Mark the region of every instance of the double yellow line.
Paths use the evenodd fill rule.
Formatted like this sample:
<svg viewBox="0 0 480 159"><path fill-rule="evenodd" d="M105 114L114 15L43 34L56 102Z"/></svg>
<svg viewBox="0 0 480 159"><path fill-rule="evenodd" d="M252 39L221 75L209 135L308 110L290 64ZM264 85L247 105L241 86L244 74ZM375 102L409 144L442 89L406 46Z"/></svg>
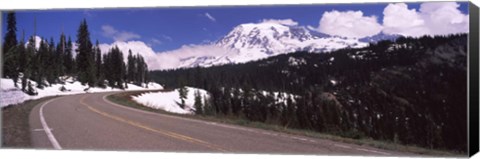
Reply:
<svg viewBox="0 0 480 159"><path fill-rule="evenodd" d="M87 97L85 96L80 99L80 103L84 105L90 110L96 113L111 119L139 128L149 131L150 131L163 135L177 139L188 142L197 144L216 150L224 152L228 152L229 151L225 149L218 146L199 139L197 139L187 136L172 132L164 130L158 129L153 128L143 124L117 116L101 111L84 102L84 99Z"/></svg>

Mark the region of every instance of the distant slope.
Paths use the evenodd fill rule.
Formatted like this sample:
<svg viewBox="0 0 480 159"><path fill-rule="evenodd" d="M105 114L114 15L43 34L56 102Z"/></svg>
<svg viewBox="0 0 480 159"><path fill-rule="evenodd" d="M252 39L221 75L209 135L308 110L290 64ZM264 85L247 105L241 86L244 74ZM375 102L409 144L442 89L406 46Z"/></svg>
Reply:
<svg viewBox="0 0 480 159"><path fill-rule="evenodd" d="M233 109L233 114L244 117L250 120L264 122L273 120L280 125L333 133L354 137L366 136L378 139L433 148L466 151L466 98L466 70L467 34L439 37L399 38L394 42L382 41L364 48L348 48L321 54L302 52L280 55L243 64L231 64L206 68L181 69L168 71L152 71L152 79L168 87L176 87L183 83L187 85L205 89L213 94L213 105L219 113L229 114ZM299 95L298 101L288 104L268 103L269 97L255 91L262 90L285 92ZM271 108L280 112L271 114Z"/></svg>

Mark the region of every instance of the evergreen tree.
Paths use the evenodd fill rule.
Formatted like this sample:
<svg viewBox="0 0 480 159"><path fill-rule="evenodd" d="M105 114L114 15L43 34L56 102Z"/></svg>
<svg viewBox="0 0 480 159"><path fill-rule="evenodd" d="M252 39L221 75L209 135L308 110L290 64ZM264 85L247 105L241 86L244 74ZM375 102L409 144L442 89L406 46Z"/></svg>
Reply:
<svg viewBox="0 0 480 159"><path fill-rule="evenodd" d="M182 86L182 87L178 89L179 95L181 100L181 104L180 102L179 105L182 109L185 109L185 100L187 99L188 95L188 89L184 86Z"/></svg>
<svg viewBox="0 0 480 159"><path fill-rule="evenodd" d="M97 86L102 87L102 88L105 87L105 83L104 82L105 78L103 65L102 62L102 58L101 51L99 47L99 43L97 40L95 49L96 59L95 57L96 63L96 77L98 78L98 82Z"/></svg>
<svg viewBox="0 0 480 159"><path fill-rule="evenodd" d="M60 40L58 44L57 45L55 59L55 64L56 74L55 72L56 77L65 75L65 71L66 69L65 64L66 50L67 44L65 36L63 32L60 36Z"/></svg>
<svg viewBox="0 0 480 159"><path fill-rule="evenodd" d="M22 91L24 91L26 87L26 81L22 80L25 79L27 75L26 74L28 68L27 68L29 57L27 56L27 52L25 47L24 44L25 44L24 31L22 34L22 39L20 42L17 47L18 47L18 73L19 71L22 75L20 81L21 79L22 88L21 86ZM16 79L13 81L17 81Z"/></svg>
<svg viewBox="0 0 480 159"><path fill-rule="evenodd" d="M129 53L127 59L127 82L133 82L135 77L135 74L134 74L136 70L135 65L135 60L133 55L132 54L131 50L129 50Z"/></svg>
<svg viewBox="0 0 480 159"><path fill-rule="evenodd" d="M68 41L66 42L64 56L64 64L65 72L67 75L71 75L71 76L76 72L75 69L76 66L75 61L72 54L72 48L73 50L72 42L70 37L68 37Z"/></svg>
<svg viewBox="0 0 480 159"><path fill-rule="evenodd" d="M3 53L2 57L4 58L2 62L4 68L2 77L9 77L14 79L15 85L16 87L16 78L18 75L17 68L18 70L17 58L18 50L14 49L18 46L16 31L17 31L16 24L16 17L15 12L9 12L7 15L7 31L4 38L3 49Z"/></svg>
<svg viewBox="0 0 480 159"><path fill-rule="evenodd" d="M144 81L143 81L148 89L148 84L150 81L150 79L148 66L145 62L144 67L144 73L143 71L144 77Z"/></svg>
<svg viewBox="0 0 480 159"><path fill-rule="evenodd" d="M56 53L55 46L53 39L54 38L50 38L50 41L48 45L48 50L45 59L47 59L48 60L44 61L45 67L46 80L48 81L49 85L50 86L55 83L56 83L56 79L58 78L58 69L57 69L59 66L57 62L59 62L58 61L55 56Z"/></svg>
<svg viewBox="0 0 480 159"><path fill-rule="evenodd" d="M202 98L200 93L198 90L194 92L195 99L194 100L195 113L200 115L203 114L203 109Z"/></svg>
<svg viewBox="0 0 480 159"><path fill-rule="evenodd" d="M41 40L40 42L40 46L39 47L38 52L36 55L36 61L37 69L35 70L36 74L34 80L36 81L37 85L38 88L43 89L44 86L46 86L45 79L46 81L46 72L48 72L47 68L50 61L49 54L49 49L48 44L45 40Z"/></svg>
<svg viewBox="0 0 480 159"><path fill-rule="evenodd" d="M204 105L203 106L203 114L208 115L215 115L214 109L211 103L212 103L210 98L208 98L205 96L203 96Z"/></svg>
<svg viewBox="0 0 480 159"><path fill-rule="evenodd" d="M145 76L144 71L145 64L143 58L143 57L138 54L137 54L135 58L136 63L135 65L136 69L135 73L137 78L136 81L137 84L143 83L144 81Z"/></svg>
<svg viewBox="0 0 480 159"><path fill-rule="evenodd" d="M35 48L35 43L33 35L28 41L29 41L27 46L26 47L24 52L20 52L23 53L20 57L20 65L22 69L23 75L22 80L21 78L22 87L22 91L26 92L27 90L27 82L29 78L30 80L33 70L33 68L32 68L34 65L33 57L35 54L36 49ZM20 43L24 43L22 38L22 42Z"/></svg>
<svg viewBox="0 0 480 159"><path fill-rule="evenodd" d="M125 80L125 72L126 68L125 64L123 60L123 54L116 45L108 52L106 56L104 56L104 62L105 76L109 83L109 86L118 88L122 89L124 88Z"/></svg>
<svg viewBox="0 0 480 159"><path fill-rule="evenodd" d="M87 84L91 87L95 85L96 81L95 67L93 47L91 42L90 39L90 34L88 30L88 26L86 20L84 19L81 23L77 32L77 39L76 43L78 44L76 61L77 62L78 80L83 84Z"/></svg>

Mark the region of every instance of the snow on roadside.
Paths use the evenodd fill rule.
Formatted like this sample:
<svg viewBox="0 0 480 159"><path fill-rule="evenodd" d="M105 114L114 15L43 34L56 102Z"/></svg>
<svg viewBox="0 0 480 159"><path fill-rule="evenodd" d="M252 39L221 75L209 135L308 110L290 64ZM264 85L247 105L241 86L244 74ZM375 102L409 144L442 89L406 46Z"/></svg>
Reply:
<svg viewBox="0 0 480 159"><path fill-rule="evenodd" d="M88 92L89 93L99 92L120 91L125 91L121 89L108 87L106 88L101 88L95 87L89 88L87 92L85 90L89 86L83 85L77 81L70 79L65 80L65 84L52 84L52 86L41 89L36 88L38 95L34 96L31 96L22 92L20 88L16 88L12 79L1 78L0 89L0 107L4 107L9 105L22 103L27 100L37 99L50 96L79 94ZM131 84L127 84L128 87L126 91L139 90L149 90L164 89L161 85L156 83L150 82L148 84L148 88L146 88ZM67 90L62 92L60 89L63 85ZM30 81L35 88L36 84L34 81ZM16 84L21 88L21 83L19 82ZM145 86L145 84L142 85Z"/></svg>
<svg viewBox="0 0 480 159"><path fill-rule="evenodd" d="M196 88L190 87L186 87L188 91L187 99L185 101L185 106L186 104L185 110L181 108L178 103L182 103L179 95L178 88L172 91L166 92L156 92L144 93L137 96L132 96L132 99L136 102L151 108L164 110L168 112L176 113L181 114L192 114L195 109L194 107L195 91L199 91L201 98L205 97L209 98L209 94L204 90Z"/></svg>

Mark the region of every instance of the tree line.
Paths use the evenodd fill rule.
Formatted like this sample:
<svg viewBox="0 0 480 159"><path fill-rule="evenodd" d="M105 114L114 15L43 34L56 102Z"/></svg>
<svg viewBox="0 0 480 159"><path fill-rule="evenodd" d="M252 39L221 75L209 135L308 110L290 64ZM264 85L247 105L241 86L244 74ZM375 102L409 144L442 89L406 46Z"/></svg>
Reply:
<svg viewBox="0 0 480 159"><path fill-rule="evenodd" d="M154 81L164 84L166 88L176 88L186 85L206 89L210 94L210 98L195 96L197 114L239 118L251 121L262 122L291 128L302 129L334 134L354 138L370 138L429 148L444 149L466 152L467 143L466 98L466 64L467 34L412 38L401 37L394 41L381 41L364 48L347 48L331 52L320 53L297 52L241 64L233 64L203 68L184 68L173 70L153 71L150 76ZM291 60L305 60L305 64L292 65Z"/></svg>
<svg viewBox="0 0 480 159"><path fill-rule="evenodd" d="M24 32L19 42L17 38L16 17L14 12L7 13L7 31L5 35L3 46L3 72L2 77L7 78L11 78L14 82L16 87L20 87L16 84L20 81L21 85L20 88L25 92L32 95L35 93L29 80L37 82L36 87L42 89L47 86L59 83L64 84L66 78L71 77L79 81L83 85L87 85L91 87L100 87L104 88L107 86L123 89L127 87L127 83L132 83L137 85L141 85L149 81L149 76L148 67L143 57L138 54L133 55L130 49L126 64L124 61L123 54L116 45L106 53L102 55L98 41L93 45L91 40L86 19L82 20L78 29L75 42L77 49L74 48L71 38L62 33L59 38L59 42L55 43L52 36L48 42L45 38L37 39L35 35L30 36L26 43ZM35 45L39 42L39 46Z"/></svg>

